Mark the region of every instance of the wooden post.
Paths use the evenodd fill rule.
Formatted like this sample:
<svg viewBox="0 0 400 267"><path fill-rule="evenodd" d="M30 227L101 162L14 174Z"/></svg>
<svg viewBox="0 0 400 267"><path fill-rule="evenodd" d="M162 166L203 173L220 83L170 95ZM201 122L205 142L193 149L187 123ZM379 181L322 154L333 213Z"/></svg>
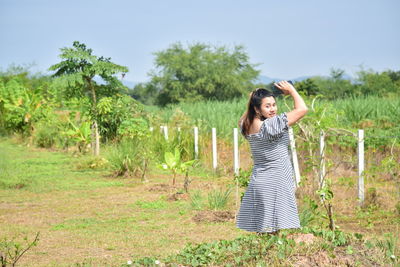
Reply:
<svg viewBox="0 0 400 267"><path fill-rule="evenodd" d="M194 127L194 147L195 159L198 159L198 127Z"/></svg>
<svg viewBox="0 0 400 267"><path fill-rule="evenodd" d="M364 153L364 130L360 129L358 131L358 194L359 204L361 207L364 203Z"/></svg>
<svg viewBox="0 0 400 267"><path fill-rule="evenodd" d="M234 144L234 173L237 175L239 175L239 157L238 140L238 128L234 128L233 130Z"/></svg>
<svg viewBox="0 0 400 267"><path fill-rule="evenodd" d="M320 166L319 181L320 187L321 189L324 185L325 171L325 134L323 130L321 130L320 135L320 148L319 153L320 151Z"/></svg>
<svg viewBox="0 0 400 267"><path fill-rule="evenodd" d="M214 172L217 168L217 141L216 132L216 128L212 128L212 152L213 166Z"/></svg>
<svg viewBox="0 0 400 267"><path fill-rule="evenodd" d="M289 134L290 144L291 150L292 160L294 171L296 182L296 186L298 187L300 182L301 176L300 178L300 173L298 161L296 149L295 144L295 142L293 130L290 126L289 129Z"/></svg>

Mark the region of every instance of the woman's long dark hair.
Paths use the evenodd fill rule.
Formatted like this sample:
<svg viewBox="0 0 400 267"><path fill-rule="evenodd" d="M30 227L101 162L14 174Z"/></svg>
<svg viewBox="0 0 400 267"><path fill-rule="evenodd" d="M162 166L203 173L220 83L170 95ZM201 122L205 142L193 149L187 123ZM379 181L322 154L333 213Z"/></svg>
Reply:
<svg viewBox="0 0 400 267"><path fill-rule="evenodd" d="M275 98L274 94L270 91L264 88L258 88L256 89L250 93L249 101L248 102L247 109L240 119L239 122L239 126L241 129L241 133L245 136L249 134L249 130L251 125L252 125L254 119L257 115L256 114L256 109L260 109L262 103L262 99L266 97L270 97L271 96Z"/></svg>

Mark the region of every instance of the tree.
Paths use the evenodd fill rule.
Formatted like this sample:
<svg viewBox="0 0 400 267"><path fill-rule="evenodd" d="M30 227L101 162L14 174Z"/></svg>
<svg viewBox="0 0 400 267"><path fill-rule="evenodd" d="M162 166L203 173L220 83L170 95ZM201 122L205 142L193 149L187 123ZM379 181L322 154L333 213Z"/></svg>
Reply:
<svg viewBox="0 0 400 267"><path fill-rule="evenodd" d="M1 78L0 80L0 127L13 132L18 132L26 136L31 136L34 130L34 123L45 117L50 111L50 104L44 99L42 94L37 90L25 87L19 80L18 78L13 78L4 84Z"/></svg>
<svg viewBox="0 0 400 267"><path fill-rule="evenodd" d="M385 72L379 73L372 70L362 70L357 73L360 84L361 91L363 94L384 96L390 93L395 93L400 91L400 86L396 86L395 80L396 76L392 73Z"/></svg>
<svg viewBox="0 0 400 267"><path fill-rule="evenodd" d="M116 74L129 72L127 67L118 65L111 62L111 58L99 57L92 54L92 49L87 48L85 44L75 41L72 48L65 47L60 49L61 51L60 57L63 61L50 67L49 70L56 72L52 76L59 77L65 82L66 88L66 95L79 98L89 98L91 108L90 113L92 120L92 136L94 136L95 143L93 147L93 151L95 155L99 155L100 146L99 143L98 115L97 103L100 97L105 96L112 96L126 87L115 77ZM94 79L98 77L102 78L106 85L99 85Z"/></svg>
<svg viewBox="0 0 400 267"><path fill-rule="evenodd" d="M152 82L147 82L149 83L139 83L135 85L133 89L129 91L129 95L135 99L146 105L154 105L156 100L157 95L159 90L157 88Z"/></svg>
<svg viewBox="0 0 400 267"><path fill-rule="evenodd" d="M299 82L297 82L296 81L295 86L297 90L297 91L302 92L307 96L316 95L318 94L320 90L319 88L313 80L314 79L308 78L304 80Z"/></svg>
<svg viewBox="0 0 400 267"><path fill-rule="evenodd" d="M330 72L330 77L326 78L327 77L319 77L317 76L312 78L312 79L316 86L320 89L320 93L324 96L330 99L340 98L348 96L357 94L357 87L351 83L352 82L344 77L345 73L344 70L332 68Z"/></svg>
<svg viewBox="0 0 400 267"><path fill-rule="evenodd" d="M191 45L186 49L179 43L175 43L165 50L155 53L156 58L155 61L156 69L150 73L151 79L151 92L154 92L154 87L159 92L156 100L157 104L164 105L171 103L177 103L183 101L192 101L206 99L224 100L242 96L247 94L253 87L252 82L259 76L259 71L254 69L255 65L248 63L249 59L242 46L237 46L231 51L224 47L213 47L204 44L198 43Z"/></svg>

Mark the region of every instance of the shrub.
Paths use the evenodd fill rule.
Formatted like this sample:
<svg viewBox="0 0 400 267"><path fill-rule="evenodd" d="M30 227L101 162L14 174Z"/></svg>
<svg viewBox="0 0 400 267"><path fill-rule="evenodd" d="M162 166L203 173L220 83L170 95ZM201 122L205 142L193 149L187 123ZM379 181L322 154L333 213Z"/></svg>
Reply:
<svg viewBox="0 0 400 267"><path fill-rule="evenodd" d="M124 138L115 146L110 155L108 159L113 169L116 176L134 176L139 177L139 175L144 182L145 180L145 176L149 166L151 159L151 148L148 147L148 142L146 142L146 139L134 138Z"/></svg>
<svg viewBox="0 0 400 267"><path fill-rule="evenodd" d="M17 263L26 252L33 247L36 246L39 240L39 231L32 242L28 242L27 237L24 238L25 244L18 242L13 239L9 240L8 238L5 238L0 241L0 260L1 266L16 266Z"/></svg>
<svg viewBox="0 0 400 267"><path fill-rule="evenodd" d="M50 122L50 126L47 122L40 122L40 123L36 125L36 128L33 135L34 143L39 147L46 148L50 148L56 145L61 139L60 132L58 128L55 124Z"/></svg>

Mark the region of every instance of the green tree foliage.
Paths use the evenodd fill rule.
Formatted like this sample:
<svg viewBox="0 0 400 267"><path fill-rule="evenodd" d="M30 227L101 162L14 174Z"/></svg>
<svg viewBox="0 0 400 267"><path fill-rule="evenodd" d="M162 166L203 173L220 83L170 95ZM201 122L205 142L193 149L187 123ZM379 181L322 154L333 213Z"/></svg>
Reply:
<svg viewBox="0 0 400 267"><path fill-rule="evenodd" d="M31 135L34 129L34 123L46 116L46 114L50 108L49 106L45 105L46 101L37 90L32 90L26 87L16 78L8 80L5 84L1 79L0 82L0 126L10 132L18 132L27 136Z"/></svg>
<svg viewBox="0 0 400 267"><path fill-rule="evenodd" d="M232 51L224 47L213 47L204 44L198 43L191 45L186 49L179 43L175 43L165 50L155 53L156 57L155 61L156 69L150 74L151 80L145 87L135 88L151 95L157 92L156 103L162 105L187 101L192 101L206 99L224 100L242 96L246 94L253 87L252 82L259 76L259 71L255 69L255 65L249 63L248 55L244 52L244 48L240 46L236 46Z"/></svg>
<svg viewBox="0 0 400 267"><path fill-rule="evenodd" d="M332 99L345 97L350 95L354 95L358 94L356 88L356 86L352 84L350 80L344 78L344 74L345 74L344 70L339 69L335 69L331 69L330 77L313 77L312 79L314 83L320 90L320 94L327 98Z"/></svg>
<svg viewBox="0 0 400 267"><path fill-rule="evenodd" d="M66 90L66 96L80 98L89 98L90 102L90 113L93 123L92 127L96 142L94 148L94 154L99 155L99 134L98 125L99 115L97 105L99 98L114 95L125 88L115 75L128 72L128 68L111 62L111 58L98 57L92 54L92 49L87 48L85 44L75 41L72 48L61 48L61 52L60 57L62 61L50 67L48 70L55 71L54 76L59 77L64 82ZM105 81L106 85L99 85L95 80L96 76Z"/></svg>
<svg viewBox="0 0 400 267"><path fill-rule="evenodd" d="M133 97L135 99L146 105L154 105L156 102L158 91L157 87L154 83L150 82L146 83L139 83L134 86L133 90L129 91L129 95Z"/></svg>
<svg viewBox="0 0 400 267"><path fill-rule="evenodd" d="M142 117L145 118L148 116L143 112L143 106L131 97L127 95L116 94L112 97L104 97L100 99L97 105L98 115L98 119L100 134L104 140L111 140L116 138L118 134L119 128L123 127L128 124L132 118Z"/></svg>
<svg viewBox="0 0 400 267"><path fill-rule="evenodd" d="M369 70L362 70L357 73L360 84L359 86L361 94L366 95L374 95L387 96L395 93L400 94L399 72L384 72L380 73Z"/></svg>
<svg viewBox="0 0 400 267"><path fill-rule="evenodd" d="M308 96L315 95L316 95L320 92L320 88L318 86L311 77L302 81L298 82L295 83L295 86L298 92L301 92Z"/></svg>

